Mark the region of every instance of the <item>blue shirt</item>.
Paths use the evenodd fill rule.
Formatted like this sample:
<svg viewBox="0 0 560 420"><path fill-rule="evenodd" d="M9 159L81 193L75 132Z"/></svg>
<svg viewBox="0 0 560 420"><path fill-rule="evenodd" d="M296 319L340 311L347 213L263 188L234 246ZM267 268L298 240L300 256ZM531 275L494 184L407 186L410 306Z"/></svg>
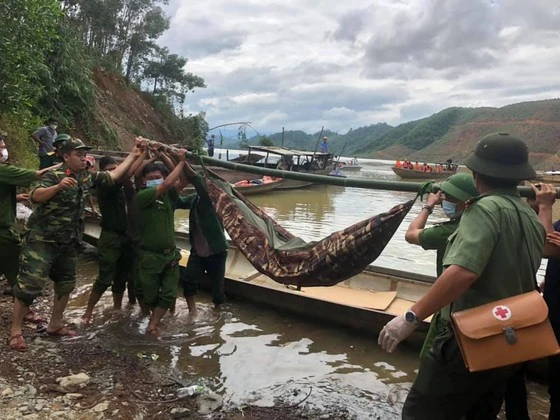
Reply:
<svg viewBox="0 0 560 420"><path fill-rule="evenodd" d="M208 140L207 139L208 148L214 148L215 141L216 140L212 138Z"/></svg>
<svg viewBox="0 0 560 420"><path fill-rule="evenodd" d="M320 152L323 153L327 153L328 151L328 143L325 141L323 141L320 146Z"/></svg>
<svg viewBox="0 0 560 420"><path fill-rule="evenodd" d="M38 152L40 156L48 154L54 150L53 142L57 135L57 131L49 126L45 126L40 128L33 133L41 140L42 144L40 144Z"/></svg>

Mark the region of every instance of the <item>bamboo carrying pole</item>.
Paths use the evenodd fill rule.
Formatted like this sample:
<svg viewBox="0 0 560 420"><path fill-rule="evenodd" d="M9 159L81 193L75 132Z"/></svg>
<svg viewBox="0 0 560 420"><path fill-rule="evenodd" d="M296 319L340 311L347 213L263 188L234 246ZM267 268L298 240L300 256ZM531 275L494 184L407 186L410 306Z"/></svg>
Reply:
<svg viewBox="0 0 560 420"><path fill-rule="evenodd" d="M189 158L200 160L206 165L210 165L260 175L265 175L301 181L306 181L321 184L369 189L373 189L418 193L425 182L414 182L348 178L334 177L282 170L264 168L221 160L196 154L188 151L185 155ZM165 144L145 139L141 140L147 140L150 147L154 147L167 152L173 152L178 149ZM531 187L519 186L518 191L522 197L534 198L534 192ZM560 197L560 189L557 187L557 197ZM101 155L104 151L96 151ZM118 153L111 152L113 155ZM427 178L426 182L431 181Z"/></svg>
<svg viewBox="0 0 560 420"><path fill-rule="evenodd" d="M221 161L217 159L198 155L188 152L186 156L201 158L205 165L210 165L217 166L228 169L257 174L296 180L312 182L322 184L350 187L396 191L418 193L425 182L414 182L348 178L344 178L319 175L257 167L231 162ZM531 187L521 186L518 189L521 196L524 197L534 198L534 192ZM557 197L560 197L560 191L557 187ZM426 182L431 181L427 178Z"/></svg>

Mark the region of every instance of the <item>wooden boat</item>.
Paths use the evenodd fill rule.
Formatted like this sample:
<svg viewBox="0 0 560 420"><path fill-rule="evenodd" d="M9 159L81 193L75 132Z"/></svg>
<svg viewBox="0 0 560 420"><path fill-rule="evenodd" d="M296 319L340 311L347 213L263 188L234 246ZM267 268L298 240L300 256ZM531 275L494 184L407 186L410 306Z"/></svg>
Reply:
<svg viewBox="0 0 560 420"><path fill-rule="evenodd" d="M236 247L230 243L226 265L225 288L228 297L249 302L270 309L347 328L363 334L372 335L378 334L386 323L395 317L402 314L423 296L435 281L435 277L371 265L359 274L332 287L309 287L298 290L294 287L280 284L257 271ZM86 220L83 240L97 247L100 231L99 220L90 218ZM547 381L547 359L540 359L527 363L527 370L532 378ZM185 269L188 259L190 246L188 234L183 232L176 232L176 244L181 252L180 267ZM407 342L419 349L424 340L431 317L422 322ZM206 277L201 280L201 288L208 290L212 289L209 281Z"/></svg>
<svg viewBox="0 0 560 420"><path fill-rule="evenodd" d="M284 162L285 170L318 175L328 175L332 168L333 160L333 155L329 153L317 153L273 146L250 146L247 156L241 156L234 161L240 163L264 168L281 169L279 162ZM277 188L278 190L302 188L313 185L313 182L284 179ZM260 154L251 153L254 151L260 152Z"/></svg>
<svg viewBox="0 0 560 420"><path fill-rule="evenodd" d="M369 267L361 273L337 285L330 287L310 287L299 290L278 283L257 271L236 247L230 245L226 267L226 277L225 284L226 292L229 297L250 301L268 308L290 313L353 329L368 334L376 334L392 318L403 313L426 292L434 281L434 277L374 266ZM84 240L95 246L99 237L101 228L96 220L86 220ZM190 248L188 234L176 231L176 243L182 254L180 265L185 268ZM424 321L411 341L419 344L423 339L429 324ZM210 288L209 282L204 278L201 286Z"/></svg>
<svg viewBox="0 0 560 420"><path fill-rule="evenodd" d="M404 179L445 179L457 172L457 165L454 170L445 170L441 172L431 171L433 172L427 172L415 170L399 168L393 166L392 169L395 174Z"/></svg>
<svg viewBox="0 0 560 420"><path fill-rule="evenodd" d="M237 185L233 184L232 187L239 192L246 196L262 194L276 190L282 183L284 179L277 179L271 182L259 184L255 184ZM193 186L189 185L189 186L182 190L181 195L186 195L196 192Z"/></svg>
<svg viewBox="0 0 560 420"><path fill-rule="evenodd" d="M340 170L347 171L360 171L363 167L358 163L357 159L353 159L347 162L341 162L336 166L338 166Z"/></svg>

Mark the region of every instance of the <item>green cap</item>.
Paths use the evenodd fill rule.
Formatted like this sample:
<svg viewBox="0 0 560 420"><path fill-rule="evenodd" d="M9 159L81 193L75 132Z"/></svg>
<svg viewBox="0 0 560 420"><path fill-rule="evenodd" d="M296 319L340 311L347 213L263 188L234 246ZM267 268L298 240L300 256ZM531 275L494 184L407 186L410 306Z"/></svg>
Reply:
<svg viewBox="0 0 560 420"><path fill-rule="evenodd" d="M64 141L60 147L60 149L64 152L70 151L73 150L88 150L92 149L92 147L86 146L80 139L76 138L71 138L68 140Z"/></svg>
<svg viewBox="0 0 560 420"><path fill-rule="evenodd" d="M445 193L445 194L464 202L479 195L474 183L472 175L465 173L458 173L453 175L443 182L433 185Z"/></svg>
<svg viewBox="0 0 560 420"><path fill-rule="evenodd" d="M58 134L53 142L53 145L56 147L58 143L60 143L72 139L70 138L72 137L67 134Z"/></svg>
<svg viewBox="0 0 560 420"><path fill-rule="evenodd" d="M536 177L536 173L533 167L528 163L528 148L525 142L506 133L495 133L483 137L478 143L474 152L465 161L466 166L473 171L486 176L498 179L515 180L524 180Z"/></svg>

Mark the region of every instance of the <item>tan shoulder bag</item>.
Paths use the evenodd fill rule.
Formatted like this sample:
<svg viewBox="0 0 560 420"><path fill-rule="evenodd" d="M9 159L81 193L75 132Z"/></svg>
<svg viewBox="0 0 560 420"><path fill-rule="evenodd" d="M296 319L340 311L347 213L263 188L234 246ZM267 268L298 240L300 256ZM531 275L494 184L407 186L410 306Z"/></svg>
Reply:
<svg viewBox="0 0 560 420"><path fill-rule="evenodd" d="M560 349L548 317L548 306L539 292L533 291L458 312L452 313L451 317L453 328L467 368L472 372L501 367L553 355L560 354ZM520 226L522 230L527 250L530 256L530 250L525 235L520 212L514 202L506 197L502 197L513 203L517 211Z"/></svg>
<svg viewBox="0 0 560 420"><path fill-rule="evenodd" d="M548 306L538 291L533 291L458 312L452 313L452 322L456 337L467 368L472 372L490 369L514 364L553 355L560 353L560 349L548 318Z"/></svg>

